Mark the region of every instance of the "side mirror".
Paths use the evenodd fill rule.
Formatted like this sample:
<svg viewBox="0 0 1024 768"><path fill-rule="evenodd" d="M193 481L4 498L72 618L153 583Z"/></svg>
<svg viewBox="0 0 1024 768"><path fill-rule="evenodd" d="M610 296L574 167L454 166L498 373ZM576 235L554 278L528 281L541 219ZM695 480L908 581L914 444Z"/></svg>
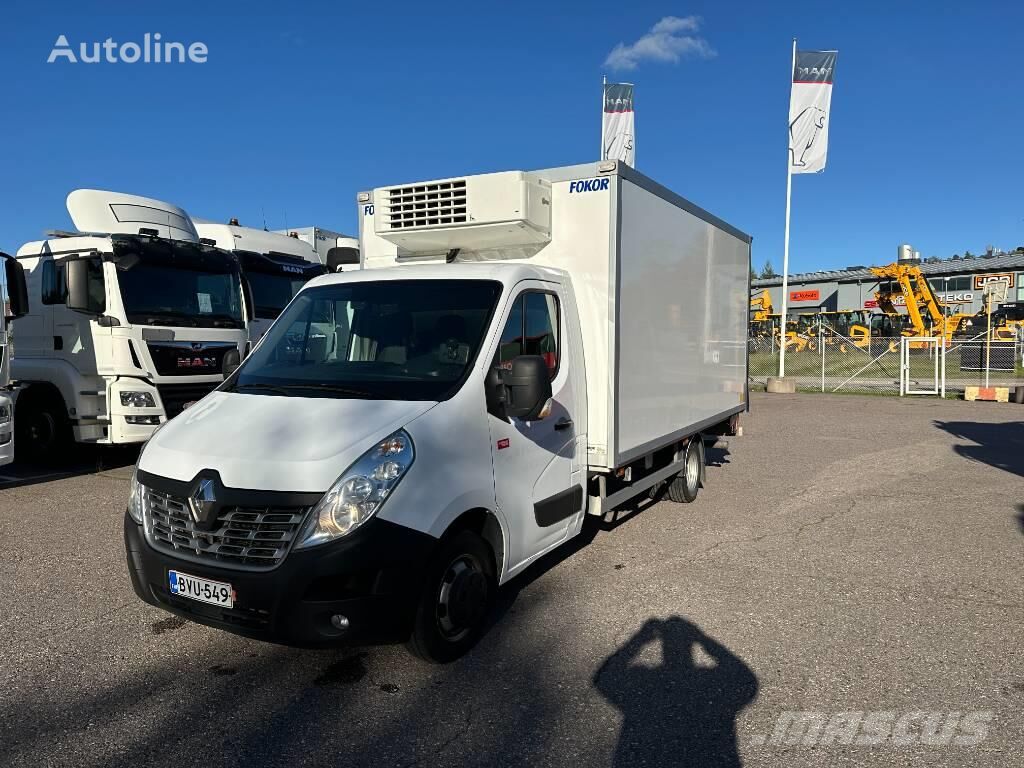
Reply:
<svg viewBox="0 0 1024 768"><path fill-rule="evenodd" d="M29 307L26 282L23 266L7 254L0 253L0 257L4 260L5 277L10 307L10 320L22 317L28 313Z"/></svg>
<svg viewBox="0 0 1024 768"><path fill-rule="evenodd" d="M89 296L89 272L90 266L87 259L74 259L66 262L66 282L67 292L66 305L70 310L93 314L97 314Z"/></svg>
<svg viewBox="0 0 1024 768"><path fill-rule="evenodd" d="M358 248L348 247L342 247L338 246L329 249L326 256L326 264L330 272L342 272L342 265L353 265L358 266L360 263L360 254Z"/></svg>
<svg viewBox="0 0 1024 768"><path fill-rule="evenodd" d="M542 412L552 395L551 383L548 367L543 357L535 355L521 355L512 360L511 369L505 372L502 377L506 392L505 409L507 415L530 421L542 418Z"/></svg>
<svg viewBox="0 0 1024 768"><path fill-rule="evenodd" d="M241 356L237 348L232 348L225 353L222 364L222 370L225 380L238 369L241 363Z"/></svg>

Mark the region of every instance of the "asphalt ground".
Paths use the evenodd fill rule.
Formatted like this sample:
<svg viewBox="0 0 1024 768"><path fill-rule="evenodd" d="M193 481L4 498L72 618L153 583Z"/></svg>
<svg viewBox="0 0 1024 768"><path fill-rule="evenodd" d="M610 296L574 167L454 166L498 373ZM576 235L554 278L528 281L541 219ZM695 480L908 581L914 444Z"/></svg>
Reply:
<svg viewBox="0 0 1024 768"><path fill-rule="evenodd" d="M1024 765L1024 409L1016 405L870 397L756 395L741 436L713 455L706 486L694 504L646 503L611 525L599 525L504 589L492 626L471 655L446 667L419 663L398 647L305 652L251 641L180 620L138 601L128 582L121 531L132 451L91 451L61 469L0 467L0 766L388 766L445 765L599 766Z"/></svg>

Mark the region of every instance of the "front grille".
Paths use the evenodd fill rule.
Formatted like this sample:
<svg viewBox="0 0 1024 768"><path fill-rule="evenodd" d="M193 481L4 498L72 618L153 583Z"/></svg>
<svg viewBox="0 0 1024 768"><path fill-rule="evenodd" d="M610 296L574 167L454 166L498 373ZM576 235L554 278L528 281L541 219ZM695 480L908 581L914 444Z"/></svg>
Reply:
<svg viewBox="0 0 1024 768"><path fill-rule="evenodd" d="M220 512L210 530L202 530L195 525L186 499L179 498L147 488L148 513L150 520L150 540L155 547L172 554L201 562L212 562L255 569L268 569L277 565L287 554L298 532L306 513L306 508L249 507L227 507Z"/></svg>
<svg viewBox="0 0 1024 768"><path fill-rule="evenodd" d="M385 190L386 200L383 211L390 229L402 229L467 222L467 193L465 180L449 181L392 188Z"/></svg>
<svg viewBox="0 0 1024 768"><path fill-rule="evenodd" d="M173 418L183 411L185 405L201 399L219 386L219 382L209 382L206 383L156 384L157 390L163 403L167 418Z"/></svg>

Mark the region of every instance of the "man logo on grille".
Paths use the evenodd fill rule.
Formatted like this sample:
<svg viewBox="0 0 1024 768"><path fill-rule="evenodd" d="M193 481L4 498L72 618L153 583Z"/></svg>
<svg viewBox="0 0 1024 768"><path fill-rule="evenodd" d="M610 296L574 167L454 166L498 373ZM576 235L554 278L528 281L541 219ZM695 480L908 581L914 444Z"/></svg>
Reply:
<svg viewBox="0 0 1024 768"><path fill-rule="evenodd" d="M196 524L203 524L211 522L216 504L214 481L209 478L202 478L188 500L191 514Z"/></svg>

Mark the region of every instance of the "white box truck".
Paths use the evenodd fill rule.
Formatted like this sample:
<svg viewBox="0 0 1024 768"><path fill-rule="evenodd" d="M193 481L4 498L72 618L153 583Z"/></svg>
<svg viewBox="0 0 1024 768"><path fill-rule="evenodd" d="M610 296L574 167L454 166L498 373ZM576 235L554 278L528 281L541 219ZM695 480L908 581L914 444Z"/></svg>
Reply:
<svg viewBox="0 0 1024 768"><path fill-rule="evenodd" d="M254 228L240 226L236 218L225 224L192 217L201 242L233 253L239 262L246 299L250 345L256 344L283 309L305 283L314 277L326 273L327 269L316 250L308 243L296 237Z"/></svg>
<svg viewBox="0 0 1024 768"><path fill-rule="evenodd" d="M156 428L223 382L223 369L242 355L246 344L245 306L237 260L224 251L201 244L188 214L177 206L143 197L99 190L75 190L67 198L68 211L78 232L54 232L49 239L27 243L18 250L17 259L25 269L30 308L13 326L17 341L10 371L16 381L15 432L19 454L30 461L51 458L72 440L85 443L117 444L145 442Z"/></svg>
<svg viewBox="0 0 1024 768"><path fill-rule="evenodd" d="M318 252L321 262L332 272L336 272L359 268L359 244L357 239L325 228L312 226L292 229L276 230L277 233L295 237L311 245Z"/></svg>
<svg viewBox="0 0 1024 768"><path fill-rule="evenodd" d="M474 644L498 586L580 532L586 513L603 514L622 502L666 483L672 501L693 501L703 480L704 436L733 432L747 401L746 337L751 238L625 166L611 162L525 173L497 173L383 187L360 195L362 270L316 277L301 290L245 361L214 393L157 432L139 457L125 519L127 557L134 589L143 600L186 618L249 636L308 647L407 639L413 652L434 661L452 660Z"/></svg>
<svg viewBox="0 0 1024 768"><path fill-rule="evenodd" d="M10 359L12 346L12 339L7 327L10 321L24 315L28 308L26 286L23 268L14 258L7 254L0 252L0 260L3 264L7 299L0 313L0 467L12 462L14 458L13 410L12 386L10 376Z"/></svg>

